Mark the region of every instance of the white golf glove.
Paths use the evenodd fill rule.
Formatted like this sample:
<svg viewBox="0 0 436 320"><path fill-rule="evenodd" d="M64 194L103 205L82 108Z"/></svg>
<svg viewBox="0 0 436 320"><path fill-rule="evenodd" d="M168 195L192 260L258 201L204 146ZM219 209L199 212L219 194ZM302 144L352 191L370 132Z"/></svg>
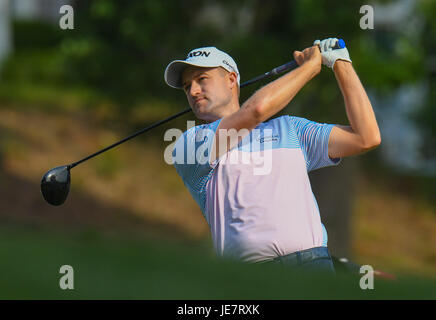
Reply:
<svg viewBox="0 0 436 320"><path fill-rule="evenodd" d="M336 44L338 40L337 38L329 38L321 41L319 40L315 40L313 45L318 45L320 49L322 56L322 63L328 67L333 68L334 64L338 59L350 62L352 62L349 55L348 51L346 47L341 49L332 49Z"/></svg>

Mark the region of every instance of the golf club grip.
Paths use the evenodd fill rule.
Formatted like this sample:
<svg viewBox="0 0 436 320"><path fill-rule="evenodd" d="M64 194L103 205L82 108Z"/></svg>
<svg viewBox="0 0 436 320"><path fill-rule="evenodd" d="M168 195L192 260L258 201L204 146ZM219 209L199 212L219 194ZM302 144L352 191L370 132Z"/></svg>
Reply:
<svg viewBox="0 0 436 320"><path fill-rule="evenodd" d="M289 62L275 68L270 71L263 74L247 81L240 85L241 88L259 81L272 75L275 75L297 68L298 66L297 62L294 60Z"/></svg>
<svg viewBox="0 0 436 320"><path fill-rule="evenodd" d="M284 72L292 70L298 67L298 63L294 60L277 67L266 73L257 77L247 81L240 85L241 88L256 82L272 75L276 75ZM334 45L333 49L340 49L345 48L345 41L342 39L338 39L335 46Z"/></svg>
<svg viewBox="0 0 436 320"><path fill-rule="evenodd" d="M337 43L336 44L333 48L334 49L341 49L346 47L345 41L342 39L338 39Z"/></svg>
<svg viewBox="0 0 436 320"><path fill-rule="evenodd" d="M249 80L245 82L240 85L240 88L243 88L249 85L259 81L269 76L269 72L266 73Z"/></svg>
<svg viewBox="0 0 436 320"><path fill-rule="evenodd" d="M277 67L270 71L272 73L270 74L276 75L280 73L282 73L289 70L292 70L298 67L297 61L293 60L289 62L278 67Z"/></svg>

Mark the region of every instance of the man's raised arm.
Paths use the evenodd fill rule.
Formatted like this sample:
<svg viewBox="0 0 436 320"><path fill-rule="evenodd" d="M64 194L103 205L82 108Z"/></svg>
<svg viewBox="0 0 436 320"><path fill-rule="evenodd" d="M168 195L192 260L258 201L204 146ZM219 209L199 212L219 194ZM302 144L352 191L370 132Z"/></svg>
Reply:
<svg viewBox="0 0 436 320"><path fill-rule="evenodd" d="M358 77L351 64L351 63L343 61L336 61L334 68L336 78L344 98L346 111L350 126L335 126L332 130L329 141L329 157L334 158L350 156L366 152L378 146L381 142L380 132L377 123L374 112L368 97Z"/></svg>
<svg viewBox="0 0 436 320"><path fill-rule="evenodd" d="M283 109L301 89L304 85L319 73L321 69L321 54L317 46L313 46L302 51L294 51L294 57L299 67L263 87L257 91L241 106L240 110L222 119L216 133L215 143L218 156L212 158L215 159L226 152L237 144L237 139L232 139L227 135L226 141L220 141L219 132L223 129L227 131L233 129L238 132L242 129L246 129L247 133L258 125Z"/></svg>
<svg viewBox="0 0 436 320"><path fill-rule="evenodd" d="M335 126L332 130L329 138L328 153L330 158L337 158L360 154L368 151L378 146L381 142L380 133L372 106L364 88L352 66L350 57L347 48L332 50L337 41L337 38L329 38L322 41L317 40L313 43L319 46L322 54L322 60L323 64L333 69L339 86L344 98L346 111L350 126Z"/></svg>

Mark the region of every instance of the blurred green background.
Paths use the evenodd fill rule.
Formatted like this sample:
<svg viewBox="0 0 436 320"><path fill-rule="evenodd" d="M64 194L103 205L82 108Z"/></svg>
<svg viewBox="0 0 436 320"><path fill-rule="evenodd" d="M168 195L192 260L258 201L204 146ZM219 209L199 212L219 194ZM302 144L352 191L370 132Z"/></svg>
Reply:
<svg viewBox="0 0 436 320"><path fill-rule="evenodd" d="M373 1L374 29L360 28L362 2L353 0L344 3L314 0L276 1L136 0L124 1L0 0L0 271L0 298L112 298L181 299L402 298L436 298L436 206L434 201L436 174L436 115L434 103L436 96L436 2L429 0ZM316 171L309 175L329 237L329 246L332 254L397 275L398 282L377 284L372 292L359 290L357 279L346 277L327 281L313 291L308 285L317 279L301 278L269 268L215 259L207 225L200 211L173 168L164 162L164 152L170 143L162 138L169 128L186 129L186 120L195 120L193 114L188 114L85 163L72 171L72 187L66 203L60 207L52 207L43 201L39 188L41 176L51 168L76 161L142 128L188 107L184 93L167 87L162 74L170 61L184 57L193 48L212 45L226 51L235 59L244 82L292 59L292 53L328 36L345 39L354 66L371 99L381 131L382 143L379 148L364 155L343 159L340 166ZM348 124L341 94L332 71L323 66L321 74L309 83L281 113L299 116L320 122ZM74 266L77 288L70 292L58 289L59 269L64 263ZM62 30L59 25L61 5L70 4L74 10L74 30ZM247 99L263 82L241 90L241 101Z"/></svg>

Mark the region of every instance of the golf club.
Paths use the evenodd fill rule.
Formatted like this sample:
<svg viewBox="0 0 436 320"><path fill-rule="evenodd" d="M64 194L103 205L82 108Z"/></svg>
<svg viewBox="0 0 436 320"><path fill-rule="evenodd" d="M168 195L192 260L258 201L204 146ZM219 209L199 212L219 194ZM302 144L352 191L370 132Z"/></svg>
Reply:
<svg viewBox="0 0 436 320"><path fill-rule="evenodd" d="M58 206L64 203L69 193L71 181L70 170L81 163L92 158L129 140L158 126L159 126L176 118L193 110L189 108L176 114L151 125L99 151L71 164L57 167L50 170L43 175L41 182L41 191L43 196L47 203L56 206ZM297 61L293 60L245 82L240 85L241 88L259 81L268 77L292 70L298 67ZM345 42L341 39L339 39L334 49L345 48Z"/></svg>

